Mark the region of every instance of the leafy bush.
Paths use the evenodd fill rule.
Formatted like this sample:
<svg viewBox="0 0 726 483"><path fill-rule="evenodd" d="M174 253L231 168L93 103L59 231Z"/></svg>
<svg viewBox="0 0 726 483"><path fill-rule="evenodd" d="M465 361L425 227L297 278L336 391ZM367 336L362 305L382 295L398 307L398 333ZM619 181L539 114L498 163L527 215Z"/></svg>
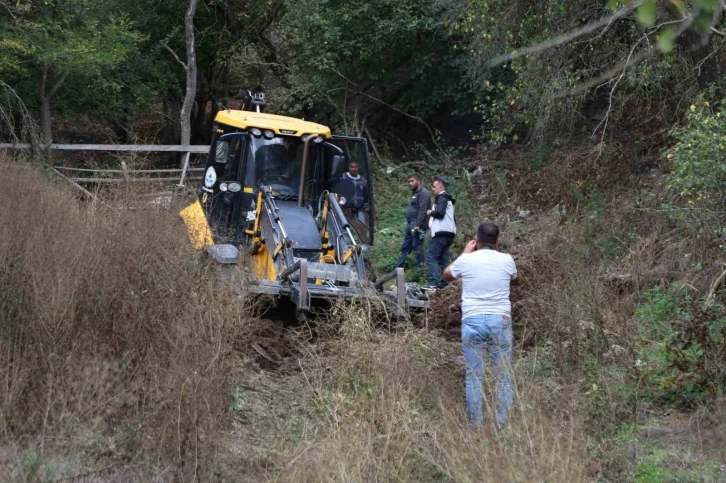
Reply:
<svg viewBox="0 0 726 483"><path fill-rule="evenodd" d="M721 392L726 385L726 371L724 367L726 352L723 347L724 337L726 333L726 319L723 306L711 300L701 301L695 300L681 281L664 287L658 286L644 293L641 304L636 311L640 337L639 366L642 372L646 390L652 399L679 404L693 405L713 393Z"/></svg>
<svg viewBox="0 0 726 483"><path fill-rule="evenodd" d="M720 104L709 104L702 95L691 107L687 115L687 124L683 127L676 127L671 134L678 140L677 144L666 151L665 157L672 162L671 172L666 178L666 184L674 193L681 206L677 211L679 217L702 222L714 229L720 237L726 236L724 225L726 218L726 163L724 157L726 146L726 116L721 109Z"/></svg>

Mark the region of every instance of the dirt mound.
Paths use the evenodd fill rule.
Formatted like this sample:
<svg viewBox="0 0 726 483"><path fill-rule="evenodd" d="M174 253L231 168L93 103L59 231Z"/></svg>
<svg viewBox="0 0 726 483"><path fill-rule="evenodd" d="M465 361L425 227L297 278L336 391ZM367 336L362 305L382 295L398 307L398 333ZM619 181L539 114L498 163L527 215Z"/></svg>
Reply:
<svg viewBox="0 0 726 483"><path fill-rule="evenodd" d="M295 354L294 343L282 324L267 319L259 319L250 325L250 331L237 338L234 345L236 350L248 356L253 357L262 368L270 370L275 370L285 366L287 361Z"/></svg>
<svg viewBox="0 0 726 483"><path fill-rule="evenodd" d="M460 302L461 298L461 281L456 281L443 289L433 292L430 296L430 310L428 314L428 327L431 329L439 329L449 334L458 335L461 324Z"/></svg>

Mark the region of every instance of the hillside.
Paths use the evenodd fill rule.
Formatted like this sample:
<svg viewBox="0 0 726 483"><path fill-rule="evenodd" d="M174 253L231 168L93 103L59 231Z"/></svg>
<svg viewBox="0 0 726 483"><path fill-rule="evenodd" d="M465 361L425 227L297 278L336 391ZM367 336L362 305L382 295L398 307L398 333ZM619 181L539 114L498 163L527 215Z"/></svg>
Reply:
<svg viewBox="0 0 726 483"><path fill-rule="evenodd" d="M3 204L19 208L3 212L3 274L4 352L8 378L3 388L3 480L50 481L87 475L88 481L170 481L178 476L202 481L327 480L479 481L497 478L507 481L723 481L726 411L720 389L723 367L722 253L714 238L679 224L658 204L659 174L617 171L621 150L605 151L596 165L588 162L596 148L589 146L562 151L557 158L569 159L568 169L526 166L527 150L501 150L478 177L465 174L484 161L473 157L446 170L463 201L470 203L463 228L487 217L503 228L503 248L514 255L526 284L514 291L516 409L510 427L469 432L463 413L463 362L458 341L457 288L435 293L431 312L414 314L410 321L387 319L378 307L361 304L338 306L312 326L284 327L249 310L250 299L231 298L211 274L213 268L187 247L186 236L173 210L109 211L99 205L79 203L63 184L43 179L37 168L4 159ZM381 214L396 213L405 175L402 168L399 175L379 180ZM383 218L380 232L395 231L397 221ZM122 207L125 194L119 191L114 201Z"/></svg>

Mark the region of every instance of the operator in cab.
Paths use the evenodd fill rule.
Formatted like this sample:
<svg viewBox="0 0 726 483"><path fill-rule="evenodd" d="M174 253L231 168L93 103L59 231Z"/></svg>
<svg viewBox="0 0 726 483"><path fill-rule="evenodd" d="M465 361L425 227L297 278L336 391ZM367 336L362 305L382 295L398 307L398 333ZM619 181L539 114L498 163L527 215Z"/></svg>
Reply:
<svg viewBox="0 0 726 483"><path fill-rule="evenodd" d="M349 223L355 228L363 243L370 243L370 230L368 220L370 209L368 184L367 180L360 172L360 163L352 159L348 164L348 171L333 180L333 186L332 191L340 196L344 199L341 205L344 214Z"/></svg>

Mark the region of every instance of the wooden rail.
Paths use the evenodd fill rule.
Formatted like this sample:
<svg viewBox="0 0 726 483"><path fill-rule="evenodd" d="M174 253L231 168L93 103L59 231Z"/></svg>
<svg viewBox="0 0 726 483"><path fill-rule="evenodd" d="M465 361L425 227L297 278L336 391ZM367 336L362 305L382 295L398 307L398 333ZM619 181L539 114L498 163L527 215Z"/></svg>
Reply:
<svg viewBox="0 0 726 483"><path fill-rule="evenodd" d="M175 152L186 153L183 168L175 169L136 170L127 169L125 162L121 162L122 169L96 169L63 167L57 166L52 168L64 179L72 182L86 194L93 196L79 184L121 183L126 182L140 182L144 183L163 182L174 182L178 180L178 186L183 187L187 179L197 180L202 178L197 176L192 178L187 176L187 172L203 172L204 168L189 168L190 154L201 154L209 152L209 145L123 145L101 144L52 144L47 148L51 150L80 151L110 151L133 152ZM63 172L122 174L123 178L81 177L72 178ZM0 150L24 150L31 149L33 145L26 143L0 143ZM180 177L133 177L132 174L165 174L171 174L180 173Z"/></svg>
<svg viewBox="0 0 726 483"><path fill-rule="evenodd" d="M48 149L55 150L65 150L72 151L76 150L89 151L115 151L138 152L171 152L194 153L209 153L209 145L117 145L95 144L51 144ZM0 143L0 149L17 149L19 150L30 149L33 145L25 143Z"/></svg>
<svg viewBox="0 0 726 483"><path fill-rule="evenodd" d="M108 169L77 168L57 166L56 169L61 169L65 171L82 172L107 173L127 174L142 173L152 174L169 173L179 173L183 170L181 168L163 169L139 170ZM204 168L188 168L187 172L200 172L204 171Z"/></svg>

